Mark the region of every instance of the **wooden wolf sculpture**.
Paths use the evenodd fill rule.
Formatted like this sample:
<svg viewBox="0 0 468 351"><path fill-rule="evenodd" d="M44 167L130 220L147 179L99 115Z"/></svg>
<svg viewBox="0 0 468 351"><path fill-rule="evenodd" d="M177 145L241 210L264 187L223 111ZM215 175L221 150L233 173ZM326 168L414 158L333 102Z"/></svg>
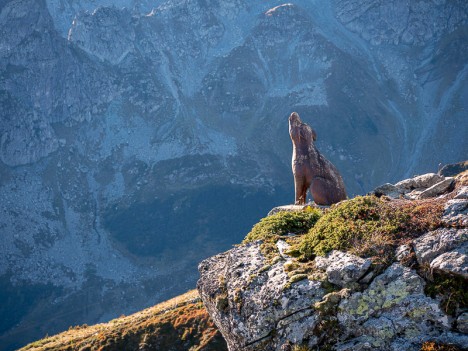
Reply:
<svg viewBox="0 0 468 351"><path fill-rule="evenodd" d="M292 164L295 186L295 205L302 205L306 203L306 195L309 188L314 201L319 205L331 205L347 198L343 180L336 167L321 154L314 145L316 138L316 133L311 127L300 120L298 113L294 112L289 117L289 132L293 145Z"/></svg>

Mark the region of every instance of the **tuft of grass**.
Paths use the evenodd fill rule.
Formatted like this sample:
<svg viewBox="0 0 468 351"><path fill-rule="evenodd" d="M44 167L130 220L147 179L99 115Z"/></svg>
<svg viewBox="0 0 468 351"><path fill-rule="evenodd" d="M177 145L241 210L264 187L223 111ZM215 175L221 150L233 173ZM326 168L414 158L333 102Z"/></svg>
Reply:
<svg viewBox="0 0 468 351"><path fill-rule="evenodd" d="M462 351L462 349L456 346L452 345L443 344L437 343L433 341L428 341L423 343L421 348L420 351Z"/></svg>
<svg viewBox="0 0 468 351"><path fill-rule="evenodd" d="M302 239L298 246L299 250L306 259L313 259L316 255L324 256L333 249L347 251L362 257L373 257L376 263L388 264L393 260L394 247L408 241L426 231L434 229L441 225L441 219L444 205L442 201L433 199L413 201L403 200L390 201L372 196L358 196L353 199L332 206L317 222Z"/></svg>

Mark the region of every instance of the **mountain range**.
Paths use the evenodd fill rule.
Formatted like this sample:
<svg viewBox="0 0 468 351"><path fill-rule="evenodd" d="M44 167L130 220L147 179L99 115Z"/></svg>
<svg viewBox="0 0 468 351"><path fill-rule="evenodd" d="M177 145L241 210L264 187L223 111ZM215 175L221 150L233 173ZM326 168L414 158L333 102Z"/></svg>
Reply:
<svg viewBox="0 0 468 351"><path fill-rule="evenodd" d="M240 242L258 218L263 217L272 206L293 202L294 188L290 164L292 148L286 118L294 110L318 132L317 146L342 172L349 196L365 193L382 183L433 170L438 164L460 161L468 154L466 111L468 107L468 45L467 7L464 1L302 0L285 3L279 1L215 0L153 1L145 0L93 1L61 0L0 0L0 298L0 343L6 351L74 324L102 322L141 309L195 287L197 262Z"/></svg>

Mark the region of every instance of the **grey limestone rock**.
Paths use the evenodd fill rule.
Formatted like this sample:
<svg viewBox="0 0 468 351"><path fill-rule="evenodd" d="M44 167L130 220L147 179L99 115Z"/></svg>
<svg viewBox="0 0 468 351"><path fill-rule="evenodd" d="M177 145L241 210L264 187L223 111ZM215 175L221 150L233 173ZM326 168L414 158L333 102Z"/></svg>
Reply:
<svg viewBox="0 0 468 351"><path fill-rule="evenodd" d="M454 198L455 199L460 200L458 199L463 199L468 200L468 186L463 186L458 189L456 194Z"/></svg>
<svg viewBox="0 0 468 351"><path fill-rule="evenodd" d="M413 246L417 259L419 263L427 263L429 264L437 257L456 248L464 246L468 240L468 229L441 228L434 231L429 232L418 238L413 241Z"/></svg>
<svg viewBox="0 0 468 351"><path fill-rule="evenodd" d="M281 346L289 341L293 343L300 343L304 340L313 339L313 330L319 319L312 307L314 303L320 301L325 294L320 282L305 279L291 284L287 273L284 269L284 260L279 261L270 266L260 251L260 243L256 242L248 245L237 247L220 255L215 256L204 261L199 265L200 277L197 287L207 309L226 340L231 351L244 350L280 350ZM220 298L226 302L220 307Z"/></svg>
<svg viewBox="0 0 468 351"><path fill-rule="evenodd" d="M409 199L424 199L441 195L451 190L456 181L451 177L446 178L440 175L433 173L428 173L403 180L395 184L387 183L380 186L374 189L371 194L378 196L384 195L394 199L399 198L403 196Z"/></svg>
<svg viewBox="0 0 468 351"><path fill-rule="evenodd" d="M326 269L326 272L329 282L345 288L349 283L357 282L369 269L371 265L371 259L364 259L348 253L333 250L328 257L328 261L329 263Z"/></svg>
<svg viewBox="0 0 468 351"><path fill-rule="evenodd" d="M275 214L279 212L296 212L301 211L306 207L309 205L282 205L284 206L279 206L275 207L269 211L268 216Z"/></svg>
<svg viewBox="0 0 468 351"><path fill-rule="evenodd" d="M439 307L439 301L426 296L424 290L425 282L414 270L395 263L368 282L369 286L359 290L346 289L326 294L320 282L303 278L293 284L284 269L286 265L281 258L267 263L260 249L261 242L255 242L231 250L203 261L199 267L201 277L197 285L201 297L215 323L227 341L230 351L280 351L283 347L297 345L320 346L324 335L333 336L335 350L373 350L392 351L401 350L418 351L423 341L428 340L465 345L468 341L468 335L463 335L465 318L462 314L458 319L458 332L452 329L452 319ZM360 278L371 263L344 252L334 251L327 258L319 257L315 259L315 269L326 270L329 282L344 285ZM334 325L338 327L322 334L318 331L323 325ZM457 233L450 230L446 235L458 242ZM434 256L444 255L443 250L449 250L450 246L444 245ZM431 237L440 236L444 233L430 233ZM421 244L419 248L435 246ZM425 260L431 256L426 253ZM427 242L429 237L421 241Z"/></svg>
<svg viewBox="0 0 468 351"><path fill-rule="evenodd" d="M435 258L430 264L431 269L438 269L447 273L450 273L460 275L468 279L468 242L467 242L456 250L444 253Z"/></svg>
<svg viewBox="0 0 468 351"><path fill-rule="evenodd" d="M451 339L462 345L468 341L468 336L451 332L448 318L440 308L437 301L432 299L424 294L424 281L412 270L395 263L382 274L376 277L366 291L353 293L348 299L341 300L338 309L338 320L344 328L346 334L352 336L352 338L336 345L337 350L371 349L376 350L419 350L421 341L431 339L442 340ZM353 349L351 345L357 347Z"/></svg>
<svg viewBox="0 0 468 351"><path fill-rule="evenodd" d="M410 255L412 251L412 247L410 245L406 244L398 247L395 252L395 258L399 261L404 261L409 258Z"/></svg>
<svg viewBox="0 0 468 351"><path fill-rule="evenodd" d="M290 245L283 240L278 240L276 244L279 254L285 259L289 259L290 257L286 252L290 249Z"/></svg>
<svg viewBox="0 0 468 351"><path fill-rule="evenodd" d="M402 193L403 195L403 191L401 189L394 185L389 183L386 183L374 189L373 192L376 196L380 196L384 195L393 198L399 198Z"/></svg>
<svg viewBox="0 0 468 351"><path fill-rule="evenodd" d="M447 201L442 219L445 225L449 226L460 227L468 227L468 199L460 198Z"/></svg>
<svg viewBox="0 0 468 351"><path fill-rule="evenodd" d="M417 198L422 199L433 197L435 197L443 194L451 189L454 183L454 178L449 177L431 186L419 194Z"/></svg>
<svg viewBox="0 0 468 351"><path fill-rule="evenodd" d="M458 163L450 164L443 166L438 172L438 174L447 177L452 177L464 171L468 170L468 161L464 161Z"/></svg>
<svg viewBox="0 0 468 351"><path fill-rule="evenodd" d="M444 180L444 177L433 173L428 173L422 175L407 179L397 182L395 186L405 192L405 193L415 189L426 189Z"/></svg>
<svg viewBox="0 0 468 351"><path fill-rule="evenodd" d="M468 229L452 229L442 228L435 231L430 232L414 240L413 245L417 259L420 264L429 264L431 269L437 269L443 272L460 275L468 279Z"/></svg>

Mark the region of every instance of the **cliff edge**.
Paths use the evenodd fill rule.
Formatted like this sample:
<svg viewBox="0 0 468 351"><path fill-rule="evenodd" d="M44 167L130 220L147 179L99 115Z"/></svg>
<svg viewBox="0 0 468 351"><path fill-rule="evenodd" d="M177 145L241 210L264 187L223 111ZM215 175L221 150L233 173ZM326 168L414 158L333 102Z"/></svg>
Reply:
<svg viewBox="0 0 468 351"><path fill-rule="evenodd" d="M448 177L438 174L427 174L377 188L372 194L344 201L325 209L297 206L284 207L272 212L252 229L242 244L226 252L204 260L199 266L201 277L197 286L201 297L210 315L225 339L230 351L329 350L345 351L368 350L427 350L444 345L445 349L458 350L468 345L468 295L466 290L468 277L468 184L466 171L455 177Z"/></svg>

